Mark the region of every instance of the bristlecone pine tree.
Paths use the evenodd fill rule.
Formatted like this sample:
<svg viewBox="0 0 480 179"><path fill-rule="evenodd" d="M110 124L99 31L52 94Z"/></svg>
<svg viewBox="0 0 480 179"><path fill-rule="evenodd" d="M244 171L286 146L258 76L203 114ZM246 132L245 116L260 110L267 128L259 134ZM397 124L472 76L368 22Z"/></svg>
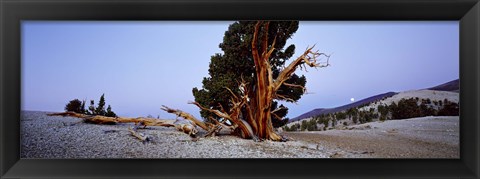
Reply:
<svg viewBox="0 0 480 179"><path fill-rule="evenodd" d="M211 78L204 78L203 83L205 89L199 90L194 87L193 91L196 101L191 103L202 109L202 116L210 120L204 123L191 115L178 109L174 109L163 106L163 110L192 121L198 126L208 131L207 135L214 134L222 128L227 128L232 130L242 138L264 139L276 141L282 141L286 139L274 131L272 120L280 120L287 112L283 111L281 117L279 111L286 107L277 107L277 100L296 102L306 90L305 85L306 81L304 76L300 77L294 73L297 68L307 66L316 68L328 66L328 55L314 51L310 47L286 67L284 63L294 54L294 45L289 46L286 50L282 50L286 42L298 28L298 22L260 22L238 22L230 26L229 31L225 32L224 43L219 45L225 53L224 55L217 54L212 57L209 72ZM317 62L323 56L327 61L322 64ZM228 121L233 125L227 125L224 121Z"/></svg>
<svg viewBox="0 0 480 179"><path fill-rule="evenodd" d="M203 79L203 89L194 88L193 93L196 102L204 106L214 109L220 110L220 106L228 112L230 109L230 93L226 88L230 89L239 95L238 82L242 76L246 83L253 84L255 79L255 65L252 53L251 42L252 44L253 34L256 23L255 21L241 21L231 24L225 34L223 41L219 46L225 54L215 54L211 59L209 74L210 76ZM271 55L269 60L274 78L276 78L287 60L293 56L295 49L295 45L289 45L285 50L284 48L288 39L298 30L298 21L277 21L269 23L268 35L276 38L275 48ZM279 127L286 123L288 119L283 119L289 111L284 105L278 106L277 101L272 102L272 110L276 110L275 115L272 116L272 124ZM283 95L288 95L293 101L297 101L305 92L301 89L283 85L278 92ZM286 83L305 86L306 80L304 76L300 77L293 73ZM222 119L207 110L201 110L201 114L207 121L213 123L209 119L217 120ZM242 109L242 116L248 115L245 109ZM258 35L261 39L264 33L262 30ZM273 43L273 37L269 42Z"/></svg>
<svg viewBox="0 0 480 179"><path fill-rule="evenodd" d="M210 77L203 80L203 90L193 89L195 101L190 103L200 107L202 116L209 120L205 122L197 119L191 114L165 106L161 109L192 122L187 124L178 124L171 120L164 120L152 118L141 118L111 117L103 116L105 112L105 100L103 94L96 109L92 100L89 107L90 115L69 112L48 114L54 116L69 116L83 118L88 122L99 124L134 123L139 126L157 126L174 127L195 138L197 133L196 126L208 131L203 137L217 134L222 129L229 130L243 138L259 140L283 141L287 139L275 132L274 127L280 126L286 123L286 119L282 119L288 111L283 105L277 106L279 101L295 102L306 92L305 85L306 81L305 77L294 74L297 68L306 69L307 66L317 68L327 67L329 56L323 53L313 51L313 47L308 48L289 65L285 65L285 61L292 57L295 48L292 44L283 51L286 41L298 28L298 22L259 22L238 22L231 25L225 34L224 41L220 46L225 53L223 55L217 54L212 57L209 71ZM138 133L135 129L129 130L134 136L144 141L149 138ZM327 60L323 64L316 61L323 57ZM111 112L110 106L107 110Z"/></svg>

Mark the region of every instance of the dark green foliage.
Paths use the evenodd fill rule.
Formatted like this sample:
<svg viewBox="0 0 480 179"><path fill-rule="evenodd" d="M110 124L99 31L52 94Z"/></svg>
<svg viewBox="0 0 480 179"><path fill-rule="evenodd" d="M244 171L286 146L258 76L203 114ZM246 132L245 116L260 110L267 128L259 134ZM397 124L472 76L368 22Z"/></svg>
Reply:
<svg viewBox="0 0 480 179"><path fill-rule="evenodd" d="M353 115L352 119L354 124L357 124L358 122L358 115Z"/></svg>
<svg viewBox="0 0 480 179"><path fill-rule="evenodd" d="M279 119L275 116L277 115L277 116L281 117L286 116L288 112L288 108L287 108L281 104L279 108L281 108L275 112L276 115L272 115L272 124L274 128L277 128L283 126L288 123L289 119L290 118ZM278 104L275 100L272 104L271 111L274 111L272 110L277 109L277 104Z"/></svg>
<svg viewBox="0 0 480 179"><path fill-rule="evenodd" d="M110 105L109 104L107 108L106 115L104 116L111 117L117 117L117 116L112 110Z"/></svg>
<svg viewBox="0 0 480 179"><path fill-rule="evenodd" d="M106 115L105 106L105 101L104 94L102 94L102 96L100 98L97 108L95 110L95 114L104 116Z"/></svg>
<svg viewBox="0 0 480 179"><path fill-rule="evenodd" d="M425 104L421 103L423 104L420 104L419 108L420 108L422 115L423 116L435 116L436 114L436 110L430 107Z"/></svg>
<svg viewBox="0 0 480 179"><path fill-rule="evenodd" d="M297 131L298 129L296 124L292 125L291 125L288 131Z"/></svg>
<svg viewBox="0 0 480 179"><path fill-rule="evenodd" d="M65 107L65 111L69 111L78 113L82 113L82 102L80 100L76 99L69 101L69 103L67 103Z"/></svg>
<svg viewBox="0 0 480 179"><path fill-rule="evenodd" d="M219 46L224 53L211 56L209 68L209 76L203 78L202 84L202 89L193 88L192 92L195 98L195 101L206 107L214 109L220 109L219 104L227 111L230 110L229 102L231 95L226 88L231 89L235 94L240 94L240 90L237 88L242 77L249 85L249 89L253 92L256 77L255 73L254 63L251 50L251 43L253 36L255 21L239 21L230 25L224 36L223 41ZM286 47L286 42L298 29L298 21L274 21L269 23L269 37L276 37L275 49L271 56L270 63L272 67L273 77L276 78L287 60L293 56L295 49L295 45L290 45ZM302 89L283 85L276 93L287 96L295 101L299 100L304 93ZM294 74L285 82L293 84L305 86L307 80L303 75L299 76ZM201 116L208 122L211 116L218 120L218 117L205 110L201 110ZM277 127L285 124L286 120L278 120L272 119L272 123ZM286 112L278 114L279 118L285 118ZM265 33L261 30L258 35L260 40ZM246 116L246 110L242 109L242 116ZM269 44L272 44L274 38L269 38Z"/></svg>
<svg viewBox="0 0 480 179"><path fill-rule="evenodd" d="M383 105L379 105L377 109L379 113L383 116L386 116L387 115L389 111L388 107Z"/></svg>
<svg viewBox="0 0 480 179"><path fill-rule="evenodd" d="M375 113L374 112L373 108L372 108L368 111L363 112L363 119L359 119L362 121L360 121L361 123L372 122L374 118L376 118L379 116Z"/></svg>
<svg viewBox="0 0 480 179"><path fill-rule="evenodd" d="M347 114L343 112L339 112L338 114L337 112L336 119L340 120L345 119L347 118Z"/></svg>
<svg viewBox="0 0 480 179"><path fill-rule="evenodd" d="M310 131L316 131L317 129L316 121L315 120L311 120L307 122L307 130Z"/></svg>
<svg viewBox="0 0 480 179"><path fill-rule="evenodd" d="M409 99L401 99L398 103L398 104L393 103L390 107L392 114L392 118L395 119L405 119L409 118L420 117L422 116L422 112L420 108L419 108L415 99L411 98ZM427 98L427 104L431 103L430 102L429 98L428 100Z"/></svg>
<svg viewBox="0 0 480 179"><path fill-rule="evenodd" d="M443 103L444 103L443 107L442 109L438 111L438 115L441 116L459 116L459 107L458 103L451 102L445 99Z"/></svg>
<svg viewBox="0 0 480 179"><path fill-rule="evenodd" d="M329 121L331 120L328 119L323 120L322 122L324 125L324 129L322 130L327 130L327 129L329 125Z"/></svg>
<svg viewBox="0 0 480 179"><path fill-rule="evenodd" d="M307 129L308 124L306 120L303 120L301 123L300 130L303 131Z"/></svg>
<svg viewBox="0 0 480 179"><path fill-rule="evenodd" d="M100 115L110 117L117 117L117 116L112 110L111 106L109 104L106 112L105 109L105 102L104 93L100 98L98 106L99 107L95 107L95 103L94 100L90 100L90 104L87 111L85 108L85 99L83 102L77 101L80 103L78 111L75 111L75 112L88 115Z"/></svg>
<svg viewBox="0 0 480 179"><path fill-rule="evenodd" d="M385 121L386 119L387 118L383 115L381 115L379 119L381 121Z"/></svg>
<svg viewBox="0 0 480 179"><path fill-rule="evenodd" d="M297 123L295 124L290 127L290 131L298 131L296 130L300 129L300 124Z"/></svg>

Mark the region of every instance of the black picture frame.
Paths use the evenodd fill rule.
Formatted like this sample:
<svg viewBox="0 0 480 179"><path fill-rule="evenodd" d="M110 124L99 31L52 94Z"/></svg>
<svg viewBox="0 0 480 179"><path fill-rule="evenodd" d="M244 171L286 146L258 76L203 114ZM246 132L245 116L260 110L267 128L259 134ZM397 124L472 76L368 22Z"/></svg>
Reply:
<svg viewBox="0 0 480 179"><path fill-rule="evenodd" d="M304 0L143 0L136 1L130 0L0 0L0 39L1 43L0 78L0 178L163 178L479 178L479 135L480 87L479 82L480 56L479 52L480 46L480 5L478 0ZM21 52L20 25L22 20L256 20L254 19L278 20L459 20L460 32L460 159L220 159L71 159L53 160L41 159L20 159L20 109Z"/></svg>

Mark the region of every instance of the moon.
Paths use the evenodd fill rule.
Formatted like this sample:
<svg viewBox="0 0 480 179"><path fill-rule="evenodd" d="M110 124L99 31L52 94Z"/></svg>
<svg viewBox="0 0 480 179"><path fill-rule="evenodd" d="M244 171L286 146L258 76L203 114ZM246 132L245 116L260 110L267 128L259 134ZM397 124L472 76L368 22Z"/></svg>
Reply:
<svg viewBox="0 0 480 179"><path fill-rule="evenodd" d="M356 100L353 98L351 98L350 101L353 102Z"/></svg>

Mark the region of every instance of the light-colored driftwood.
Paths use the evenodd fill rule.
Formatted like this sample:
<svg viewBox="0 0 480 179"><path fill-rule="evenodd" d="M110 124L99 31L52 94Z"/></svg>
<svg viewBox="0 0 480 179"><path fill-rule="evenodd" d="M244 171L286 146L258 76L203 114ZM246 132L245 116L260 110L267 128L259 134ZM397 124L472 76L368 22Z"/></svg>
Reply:
<svg viewBox="0 0 480 179"><path fill-rule="evenodd" d="M132 136L136 137L137 138L143 142L148 142L150 139L148 135L141 133L140 133L133 129L129 127L129 129L128 129Z"/></svg>
<svg viewBox="0 0 480 179"><path fill-rule="evenodd" d="M65 117L66 116L80 118L84 119L86 123L102 124L106 124L129 123L133 123L137 126L144 126L144 128L147 126L156 126L171 127L175 127L176 129L185 133L192 137L196 137L197 131L194 124L175 124L175 120L167 120L151 118L137 117L139 118L116 117L110 117L95 115L95 116L76 113L74 112L63 112L59 113L46 114L49 116L61 116ZM133 131L135 132L136 130L129 131L131 132Z"/></svg>

